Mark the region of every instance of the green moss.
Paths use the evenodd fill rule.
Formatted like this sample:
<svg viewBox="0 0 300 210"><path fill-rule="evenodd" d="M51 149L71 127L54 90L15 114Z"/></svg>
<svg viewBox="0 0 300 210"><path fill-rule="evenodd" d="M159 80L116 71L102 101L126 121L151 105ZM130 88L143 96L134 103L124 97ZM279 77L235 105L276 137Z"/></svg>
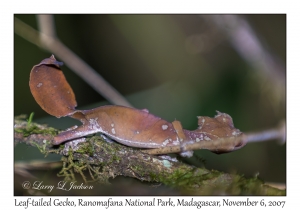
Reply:
<svg viewBox="0 0 300 210"><path fill-rule="evenodd" d="M51 142L48 140L43 140L43 144L42 146L37 143L33 141L32 140L32 144L36 146L40 151L42 154L46 154L46 157L50 152L47 148L47 146L51 145Z"/></svg>
<svg viewBox="0 0 300 210"><path fill-rule="evenodd" d="M119 163L121 159L118 155L114 154L112 158L113 161Z"/></svg>
<svg viewBox="0 0 300 210"><path fill-rule="evenodd" d="M135 172L140 176L138 177L144 177L146 173L146 170L142 167L138 165L133 165L135 166L130 166L130 169Z"/></svg>
<svg viewBox="0 0 300 210"><path fill-rule="evenodd" d="M30 123L30 125L23 128L15 128L14 130L19 133L23 133L24 138L25 137L29 136L33 134L48 134L54 136L56 136L58 133L56 129L52 128L42 128L44 129L39 128L36 124L32 123Z"/></svg>
<svg viewBox="0 0 300 210"><path fill-rule="evenodd" d="M81 145L79 149L75 151L77 153L86 154L90 156L92 156L94 153L95 152L94 147L91 141L88 141L82 144Z"/></svg>
<svg viewBox="0 0 300 210"><path fill-rule="evenodd" d="M184 186L189 186L194 182L195 176L193 178L193 170L184 170L180 168L176 170L173 173L166 177L165 176L165 180L164 180L168 185L181 187Z"/></svg>
<svg viewBox="0 0 300 210"><path fill-rule="evenodd" d="M56 129L47 127L47 126L37 124L32 122L34 114L34 112L32 112L27 120L25 122L26 115L22 115L18 116L15 117L15 124L19 126L15 128L14 127L14 131L20 133L22 133L24 137L27 137L33 134L48 134L54 136L58 134L58 132Z"/></svg>
<svg viewBox="0 0 300 210"><path fill-rule="evenodd" d="M29 117L27 124L27 127L29 127L32 121L34 114L34 112L32 112Z"/></svg>

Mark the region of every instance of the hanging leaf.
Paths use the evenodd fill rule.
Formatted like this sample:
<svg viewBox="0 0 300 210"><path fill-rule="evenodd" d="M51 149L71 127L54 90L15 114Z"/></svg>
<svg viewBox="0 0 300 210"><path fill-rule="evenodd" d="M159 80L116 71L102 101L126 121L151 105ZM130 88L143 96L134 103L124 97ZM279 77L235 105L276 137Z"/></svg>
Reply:
<svg viewBox="0 0 300 210"><path fill-rule="evenodd" d="M30 74L30 79L29 83L30 89L36 101L42 109L51 115L58 117L67 116L73 113L77 104L73 91L60 68L64 64L55 59L54 54L49 58L45 59L38 64L33 67Z"/></svg>

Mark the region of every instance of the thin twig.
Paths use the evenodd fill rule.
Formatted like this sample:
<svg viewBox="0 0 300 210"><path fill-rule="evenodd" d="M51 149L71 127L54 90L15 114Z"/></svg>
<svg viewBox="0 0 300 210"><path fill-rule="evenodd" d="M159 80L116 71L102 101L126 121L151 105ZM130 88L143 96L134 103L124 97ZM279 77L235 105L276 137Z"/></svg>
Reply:
<svg viewBox="0 0 300 210"><path fill-rule="evenodd" d="M14 18L14 32L20 36L21 37L35 45L39 47L40 48L45 49L41 42L39 38L39 32L34 29L33 28L22 21L15 17Z"/></svg>
<svg viewBox="0 0 300 210"><path fill-rule="evenodd" d="M243 59L256 69L263 72L275 81L279 86L285 83L285 67L267 50L263 46L252 28L245 19L238 15L208 15L210 16L205 16L210 22L215 24L218 28L220 32L229 37L229 41L233 47L239 54Z"/></svg>
<svg viewBox="0 0 300 210"><path fill-rule="evenodd" d="M277 108L281 104L285 102L286 68L282 61L266 48L262 42L259 39L257 35L247 20L240 15L208 15L203 17L208 21L210 25L215 26L219 34L224 37L227 37L229 42L231 45L241 57L245 61L251 66L256 73L255 76L258 75L260 80L259 83L261 86L261 92L263 97L267 97L274 102L272 102L272 108Z"/></svg>
<svg viewBox="0 0 300 210"><path fill-rule="evenodd" d="M39 32L34 29L15 17L15 33L34 44L54 54L58 57L72 70L76 73L91 86L100 94L109 101L114 104L123 106L132 107L132 106L125 98L91 67L87 64L80 58L68 48L58 39ZM49 32L53 34L50 30L42 29Z"/></svg>
<svg viewBox="0 0 300 210"><path fill-rule="evenodd" d="M260 142L272 140L277 139L283 144L286 140L286 126L285 122L282 122L278 128L276 128L260 132L256 133L251 133L247 134L247 141L248 143L253 142Z"/></svg>
<svg viewBox="0 0 300 210"><path fill-rule="evenodd" d="M36 161L24 162L15 162L14 165L14 170L15 174L18 174L24 177L31 178L35 178L35 176L30 173L29 170L52 170L56 168L60 168L62 165L63 164L59 161L60 162L51 162L47 161L35 160Z"/></svg>
<svg viewBox="0 0 300 210"><path fill-rule="evenodd" d="M55 22L54 19L53 15L49 15L41 14L43 15L38 15L36 16L38 24L38 27L41 33L46 34L48 36L53 37L51 38L56 38ZM43 43L43 40L42 41Z"/></svg>

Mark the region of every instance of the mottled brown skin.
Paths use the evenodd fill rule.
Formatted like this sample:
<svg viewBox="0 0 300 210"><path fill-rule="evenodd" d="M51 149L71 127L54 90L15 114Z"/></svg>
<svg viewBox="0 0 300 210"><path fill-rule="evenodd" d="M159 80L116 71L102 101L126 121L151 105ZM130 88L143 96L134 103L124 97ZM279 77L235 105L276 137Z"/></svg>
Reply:
<svg viewBox="0 0 300 210"><path fill-rule="evenodd" d="M190 144L204 140L208 141L220 138L235 137L242 134L239 130L234 128L232 120L230 116L226 114L218 112L218 114L215 118L205 117L198 117L198 123L199 127L194 131L184 130L178 120L171 123L149 113L148 110L140 110L132 108L110 105L112 106L103 106L89 110L76 110L77 103L72 89L60 69L62 63L57 61L53 55L49 58L45 59L39 64L34 66L30 74L30 89L37 103L48 113L57 117L68 116L81 121L83 125L62 132L54 138L53 144L57 145L67 141L80 138L90 134L98 133L99 132L122 144L129 146L143 148L156 148L180 145Z"/></svg>
<svg viewBox="0 0 300 210"><path fill-rule="evenodd" d="M91 134L100 132L108 136L112 139L122 144L129 146L143 148L157 148L169 146L173 146L185 144L189 144L203 140L213 140L215 139L240 135L241 133L238 129L234 128L232 120L230 116L226 114L218 112L218 114L215 118L203 117L199 117L198 120L199 128L193 131L186 130L182 129L181 124L177 121L181 125L174 128L173 124L149 113L148 111L119 106L115 106L103 106L95 109L76 112L72 117L80 120L84 124L72 130L62 132L54 138L54 144L60 144L66 141L82 137Z"/></svg>
<svg viewBox="0 0 300 210"><path fill-rule="evenodd" d="M214 118L199 116L198 119L198 127L197 129L193 131L189 131L185 130L185 133L188 139L193 139L198 142L197 138L200 140L212 140L220 138L233 137L239 136L241 134L240 130L235 128L232 119L228 114L219 112L217 110L217 114Z"/></svg>
<svg viewBox="0 0 300 210"><path fill-rule="evenodd" d="M144 148L157 148L163 145L167 145L169 141L176 144L172 145L179 145L179 140L175 131L173 128L172 124L162 119L151 114L145 110L141 110L120 106L103 106L89 110L77 111L72 117L80 120L84 124L72 130L63 132L54 138L54 144L60 144L65 141L100 132L108 136L112 139L118 142L128 146Z"/></svg>

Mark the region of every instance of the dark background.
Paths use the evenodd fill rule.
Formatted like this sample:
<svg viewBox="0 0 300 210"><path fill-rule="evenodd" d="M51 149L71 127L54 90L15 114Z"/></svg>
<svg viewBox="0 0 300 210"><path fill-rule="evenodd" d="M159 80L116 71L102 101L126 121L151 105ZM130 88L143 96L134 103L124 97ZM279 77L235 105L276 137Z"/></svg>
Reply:
<svg viewBox="0 0 300 210"><path fill-rule="evenodd" d="M276 72L273 68L267 72L258 68L242 56L232 44L231 39L211 21L214 15L54 15L57 37L68 47L104 77L108 82L131 102L135 108L147 108L152 113L169 121L180 120L186 129L195 129L197 125L197 116L208 116L212 117L216 114L216 110L227 113L232 116L235 126L244 132L259 131L277 126L286 116L285 86L286 64L286 15L237 15L248 22L261 42L261 46L272 55L276 63L283 66ZM250 144L238 151L226 154L218 155L205 151L197 151L196 158L184 160L191 164L201 166L200 158L205 159L205 167L231 173L236 172L249 177L259 173L259 177L268 182L275 182L286 183L286 146L280 144L276 141ZM31 68L45 58L52 54L27 41L18 35L14 33L14 115L35 113L34 120L65 129L73 124L63 118L57 119L44 112L34 100L30 92L28 83ZM96 92L78 76L65 66L62 66L64 73L75 93L79 109L89 107L94 107L108 102ZM35 159L43 159L37 150L18 144L15 148L15 161L25 161ZM16 15L14 16L37 30L36 15ZM279 73L281 82L275 82L273 77ZM49 156L48 160L60 160L58 156ZM226 15L220 15L219 19L226 18ZM60 61L59 57L55 58Z"/></svg>

